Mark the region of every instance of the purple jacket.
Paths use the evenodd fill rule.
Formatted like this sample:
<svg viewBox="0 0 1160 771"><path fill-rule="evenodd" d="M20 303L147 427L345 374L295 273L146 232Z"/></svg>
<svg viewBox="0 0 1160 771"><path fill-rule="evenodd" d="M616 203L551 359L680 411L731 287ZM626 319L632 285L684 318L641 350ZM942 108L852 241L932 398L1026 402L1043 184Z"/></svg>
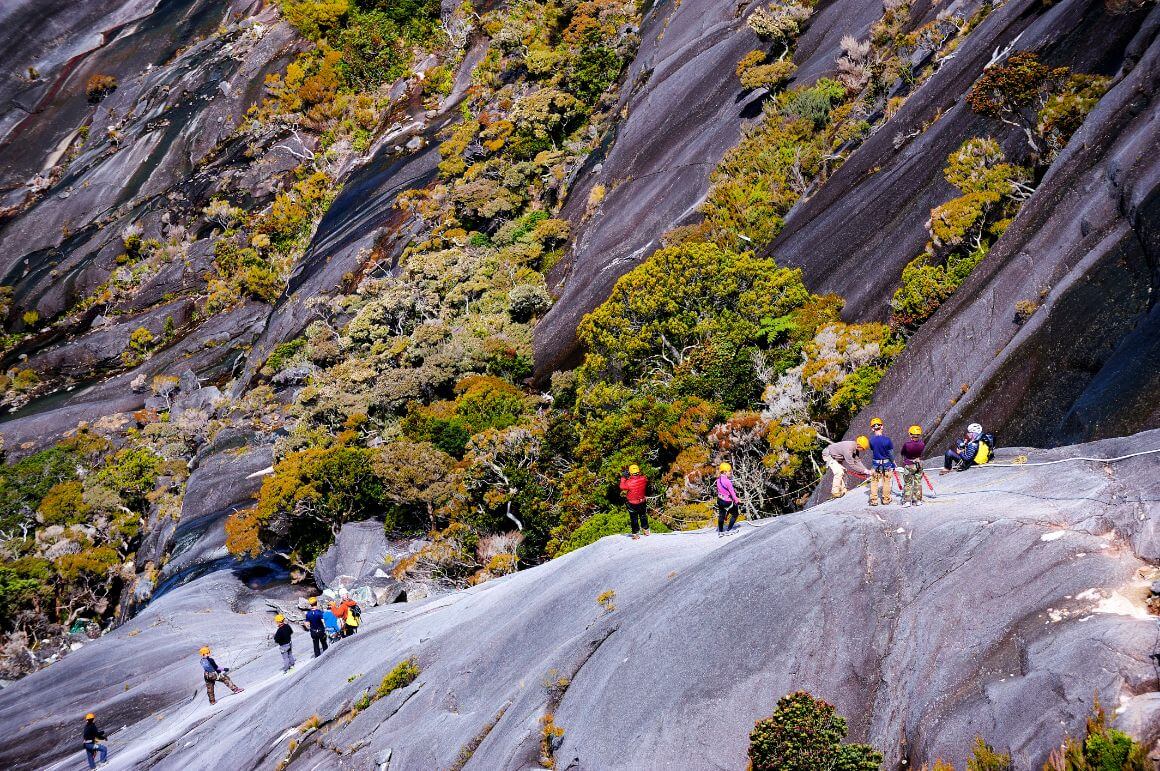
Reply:
<svg viewBox="0 0 1160 771"><path fill-rule="evenodd" d="M731 480L727 475L722 473L717 477L716 484L718 498L732 503L740 503Z"/></svg>
<svg viewBox="0 0 1160 771"><path fill-rule="evenodd" d="M903 460L903 465L908 466L913 465L915 461L920 460L925 448L925 444L923 440L919 439L911 439L903 445L900 453Z"/></svg>

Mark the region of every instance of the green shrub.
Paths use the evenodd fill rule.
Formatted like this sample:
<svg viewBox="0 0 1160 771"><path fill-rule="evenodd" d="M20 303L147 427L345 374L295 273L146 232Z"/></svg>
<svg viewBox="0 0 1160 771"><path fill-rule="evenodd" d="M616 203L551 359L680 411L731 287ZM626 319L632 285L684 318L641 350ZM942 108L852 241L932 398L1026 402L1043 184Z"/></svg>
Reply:
<svg viewBox="0 0 1160 771"><path fill-rule="evenodd" d="M400 662L384 676L376 692L376 698L383 698L398 689L408 686L421 674L421 670L416 659L410 658Z"/></svg>
<svg viewBox="0 0 1160 771"><path fill-rule="evenodd" d="M262 373L267 376L271 376L304 358L306 353L307 343L305 338L300 337L277 345L272 351L262 368Z"/></svg>
<svg viewBox="0 0 1160 771"><path fill-rule="evenodd" d="M1060 748L1053 750L1044 766L1044 771L1151 771L1147 747L1135 741L1127 734L1107 726L1106 714L1097 697L1094 702L1092 715L1086 721L1086 735L1082 740L1068 736Z"/></svg>
<svg viewBox="0 0 1160 771"><path fill-rule="evenodd" d="M1014 771L1014 766L1010 754L998 752L980 737L976 737L971 756L967 763L967 771Z"/></svg>
<svg viewBox="0 0 1160 771"><path fill-rule="evenodd" d="M944 175L948 182L956 186L963 194L931 210L930 231L932 240L927 250L904 267L900 285L891 301L891 327L904 333L912 332L936 311L958 288L987 254L991 246L1021 205L1023 187L1029 176L1028 170L1006 162L1002 149L994 139L973 138L966 141L948 157Z"/></svg>
<svg viewBox="0 0 1160 771"><path fill-rule="evenodd" d="M290 24L308 39L319 41L326 31L338 25L350 9L351 4L350 0L278 0L279 7L283 15Z"/></svg>
<svg viewBox="0 0 1160 771"><path fill-rule="evenodd" d="M373 450L339 444L332 447L311 449L290 453L275 465L273 474L265 477L255 508L232 515L227 525L227 547L233 554L258 553L263 546L287 543L302 563L309 564L332 542L335 533L345 522L362 519L382 513L386 502L384 485L375 470Z"/></svg>
<svg viewBox="0 0 1160 771"><path fill-rule="evenodd" d="M831 110L845 99L846 88L836 81L826 78L821 78L811 87L794 89L781 95L778 101L780 111L787 117L806 120L810 123L815 131L821 130L828 122Z"/></svg>
<svg viewBox="0 0 1160 771"><path fill-rule="evenodd" d="M749 755L753 771L815 771L826 768L853 771L876 771L881 768L883 757L878 751L865 744L841 744L847 732L846 720L838 714L833 706L802 690L780 698L773 716L758 721L750 735Z"/></svg>

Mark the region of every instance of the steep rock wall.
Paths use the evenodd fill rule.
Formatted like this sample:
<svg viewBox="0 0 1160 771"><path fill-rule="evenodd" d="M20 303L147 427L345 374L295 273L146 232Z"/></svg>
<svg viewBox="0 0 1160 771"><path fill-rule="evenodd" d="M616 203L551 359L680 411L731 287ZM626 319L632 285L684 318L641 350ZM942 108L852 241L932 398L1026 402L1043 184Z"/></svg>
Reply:
<svg viewBox="0 0 1160 771"><path fill-rule="evenodd" d="M1160 162L1154 150L1160 140L1154 97L1160 77L1160 13L1154 10L1128 47L1124 75L1092 113L1011 226L960 290L919 330L881 384L873 403L854 424L859 427L874 413L897 425L920 419L929 422L936 440L949 439L975 419L999 432L1000 442L1052 444L1113 435L1156 424L1160 417L1155 399L1160 375L1155 299L1160 286ZM1023 325L1015 321L1015 303L1021 299L1036 302L1040 306Z"/></svg>

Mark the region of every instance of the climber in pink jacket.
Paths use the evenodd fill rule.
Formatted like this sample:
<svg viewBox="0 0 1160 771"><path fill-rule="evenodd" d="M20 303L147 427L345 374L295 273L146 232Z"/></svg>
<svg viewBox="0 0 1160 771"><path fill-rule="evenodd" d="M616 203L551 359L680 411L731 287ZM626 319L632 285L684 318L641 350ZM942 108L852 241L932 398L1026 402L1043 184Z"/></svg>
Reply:
<svg viewBox="0 0 1160 771"><path fill-rule="evenodd" d="M718 533L719 537L736 529L736 522L739 512L739 500L732 481L732 466L727 462L722 462L719 466L719 474L716 481L718 516ZM725 526L726 517L728 514L728 527Z"/></svg>

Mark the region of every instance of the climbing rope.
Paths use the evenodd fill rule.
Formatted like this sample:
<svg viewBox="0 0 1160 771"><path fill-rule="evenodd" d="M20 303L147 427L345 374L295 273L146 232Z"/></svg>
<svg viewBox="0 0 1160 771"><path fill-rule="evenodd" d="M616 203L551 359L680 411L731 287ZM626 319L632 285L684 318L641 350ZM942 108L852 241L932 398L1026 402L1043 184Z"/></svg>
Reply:
<svg viewBox="0 0 1160 771"><path fill-rule="evenodd" d="M1116 462L1149 454L1160 453L1160 448L1158 448L1111 458L1104 458L1079 456L1048 461L1029 463L1026 455L1017 456L1011 463L989 463L972 466L972 468L1005 467L1044 466L1074 461L1086 461L1108 463Z"/></svg>

